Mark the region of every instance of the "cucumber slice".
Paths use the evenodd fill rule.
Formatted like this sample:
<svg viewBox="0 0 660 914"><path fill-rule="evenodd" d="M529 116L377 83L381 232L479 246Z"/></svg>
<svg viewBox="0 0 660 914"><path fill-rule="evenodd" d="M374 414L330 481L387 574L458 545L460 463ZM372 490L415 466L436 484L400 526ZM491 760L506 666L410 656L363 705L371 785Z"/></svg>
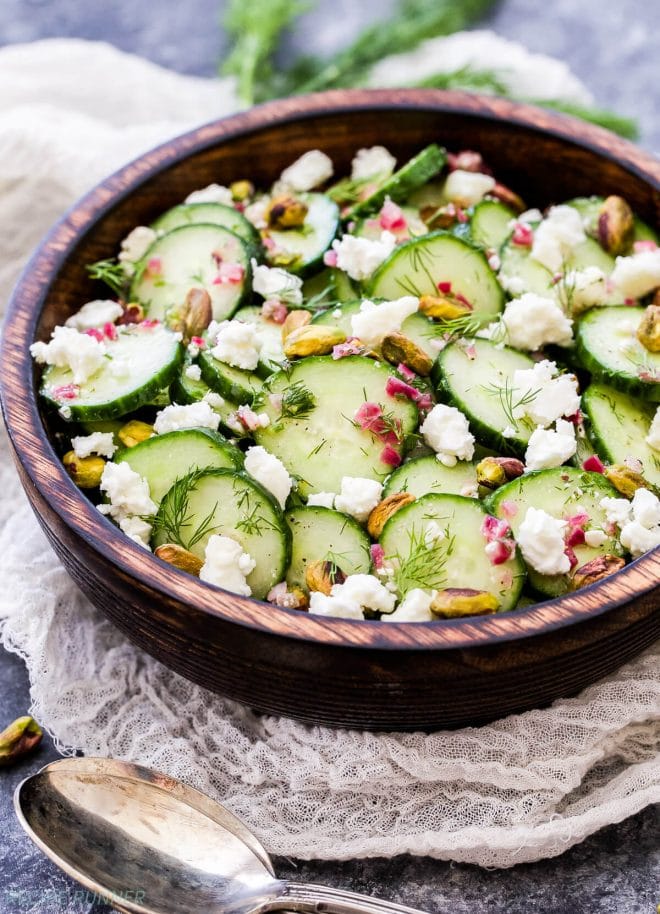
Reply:
<svg viewBox="0 0 660 914"><path fill-rule="evenodd" d="M620 390L633 394L652 402L660 402L660 353L649 352L636 338L636 331L645 311L644 307L611 306L592 309L583 316L577 325L576 336L577 352L583 366L597 378Z"/></svg>
<svg viewBox="0 0 660 914"><path fill-rule="evenodd" d="M440 324L427 317L420 312L416 312L406 317L401 326L401 333L417 344L432 361L436 359L440 351L444 346L447 330ZM436 345L441 342L440 346Z"/></svg>
<svg viewBox="0 0 660 914"><path fill-rule="evenodd" d="M160 435L156 435L130 448L121 449L113 458L116 463L126 462L136 472L147 480L152 500L158 505L177 480L200 468L227 468L238 471L243 466L243 455L237 448L211 429L197 428L177 430Z"/></svg>
<svg viewBox="0 0 660 914"><path fill-rule="evenodd" d="M321 308L331 307L338 303L352 300L357 298L358 292L349 276L342 271L335 268L326 268L320 272L304 280L303 287L303 307L311 311Z"/></svg>
<svg viewBox="0 0 660 914"><path fill-rule="evenodd" d="M583 220L585 231L594 238L598 239L598 220L601 207L604 201L603 196L590 196L588 197L579 197L569 201L565 204L578 210ZM634 217L635 225L634 241L645 240L650 240L660 243L660 236L645 222L635 215Z"/></svg>
<svg viewBox="0 0 660 914"><path fill-rule="evenodd" d="M405 295L413 295L419 297L424 294L438 295L438 282L451 282L452 293L462 295L471 305L475 313L493 319L502 311L504 304L504 293L487 261L483 251L449 233L439 231L400 245L375 272L368 284L368 294L389 300L393 300Z"/></svg>
<svg viewBox="0 0 660 914"><path fill-rule="evenodd" d="M328 196L318 193L305 193L296 195L309 206L303 225L300 229L277 230L268 228L262 234L273 242L273 247L266 245L266 259L269 264L284 267L287 271L300 276L308 275L323 267L323 255L330 246L337 233L339 225L339 208Z"/></svg>
<svg viewBox="0 0 660 914"><path fill-rule="evenodd" d="M343 476L384 479L392 469L380 459L384 448L383 442L354 423L354 414L365 401L379 403L392 422L399 424L400 442L394 446L399 453L403 452L406 438L415 430L418 419L417 407L411 401L392 398L385 393L386 383L392 372L389 366L358 356L350 356L339 360L328 357L309 357L293 364L290 370L278 373L269 380L268 391L285 396L285 413L288 391L306 394L307 405L298 417L284 416L275 407L270 397L261 397L257 408L270 416L270 425L256 430L254 436L257 442L282 460L289 473L300 479L299 491L304 496L321 491L339 492Z"/></svg>
<svg viewBox="0 0 660 914"><path fill-rule="evenodd" d="M427 234L430 230L421 218L417 209L410 206L402 206L401 210L405 219L405 226L399 229L389 229L395 236L398 242L402 242ZM350 233L355 236L362 237L372 240L380 240L383 229L377 216L360 219Z"/></svg>
<svg viewBox="0 0 660 914"><path fill-rule="evenodd" d="M151 401L163 388L167 387L177 372L183 357L183 348L177 337L161 324L152 327L139 324L117 328L117 339L106 341L107 360L98 371L83 384L74 386L72 372L67 368L49 366L43 374L40 392L42 397L58 409L69 419L84 421L110 419L125 415ZM61 395L67 389L78 393L73 400Z"/></svg>
<svg viewBox="0 0 660 914"><path fill-rule="evenodd" d="M263 381L256 373L231 366L214 358L207 345L200 353L198 358L203 380L210 388L231 401L240 404L250 404L263 387Z"/></svg>
<svg viewBox="0 0 660 914"><path fill-rule="evenodd" d="M546 267L531 257L531 248L514 244L510 238L501 248L501 263L500 274L509 278L519 278L524 284L523 292L532 292L545 297L554 297L557 291L554 276ZM608 277L614 268L614 259L602 249L598 243L588 237L584 242L576 246L565 263L565 270L583 270L589 266L596 266Z"/></svg>
<svg viewBox="0 0 660 914"><path fill-rule="evenodd" d="M527 370L533 368L534 362L529 356L509 347L501 347L488 340L475 339L470 342L471 359L463 346L458 342L451 343L441 352L431 373L440 398L457 407L468 417L471 430L480 442L502 453L512 453L522 457L535 425L527 420L513 418L512 411L518 403L512 385L513 375L516 370ZM505 430L513 434L504 436Z"/></svg>
<svg viewBox="0 0 660 914"><path fill-rule="evenodd" d="M263 343L260 355L259 365L256 370L257 374L266 377L278 370L287 362L282 343L282 325L263 317L262 310L260 306L247 306L240 309L234 314L233 319L256 325L258 329L258 334Z"/></svg>
<svg viewBox="0 0 660 914"><path fill-rule="evenodd" d="M173 403L182 404L188 404L200 401L213 390L203 379L195 380L186 376L185 370L193 362L187 357L181 370L170 387L170 396ZM223 398L223 403L212 407L220 418L220 432L230 438L245 437L248 433L239 425L235 424L235 416L237 404Z"/></svg>
<svg viewBox="0 0 660 914"><path fill-rule="evenodd" d="M220 225L210 225L199 223L176 228L156 240L139 263L130 290L130 300L140 302L150 317L167 321L170 316L174 316L192 287L204 288L211 297L214 320L221 321L232 315L251 288L250 248L242 238ZM219 266L221 262L237 264L243 269L243 278L236 282L217 282Z"/></svg>
<svg viewBox="0 0 660 914"><path fill-rule="evenodd" d="M605 384L594 382L585 391L582 397L582 407L589 421L589 431L598 454L606 463L623 463L626 458L631 457L641 461L645 478L654 486L660 487L660 453L645 443L655 412L653 406Z"/></svg>
<svg viewBox="0 0 660 914"><path fill-rule="evenodd" d="M407 492L418 498L428 494L450 494L461 495L468 486L477 486L476 462L458 461L454 467L447 467L440 462L434 454L409 460L391 474L383 491L383 498L396 493Z"/></svg>
<svg viewBox="0 0 660 914"><path fill-rule="evenodd" d="M509 236L511 232L509 224L517 215L514 211L502 203L492 200L483 200L475 206L469 223L470 235L473 242L483 248L498 250Z"/></svg>
<svg viewBox="0 0 660 914"><path fill-rule="evenodd" d="M499 611L513 609L517 603L525 578L524 563L516 551L509 560L499 565L492 565L485 551L486 541L481 533L481 527L487 513L477 500L449 494L427 494L397 511L386 523L380 538L386 559L396 559L400 564L399 574L404 573L404 590L415 588L440 590L449 587L468 587L493 593L500 601ZM431 521L447 532L445 536L427 545L424 536Z"/></svg>
<svg viewBox="0 0 660 914"><path fill-rule="evenodd" d="M486 509L499 517L509 521L515 538L529 507L539 508L558 519L569 517L585 511L590 517L589 528L608 530L607 514L600 506L601 499L608 497L621 497L603 475L570 467L563 466L556 468L531 472L502 486L486 499ZM529 580L534 589L541 595L552 597L566 593L570 588L571 575L543 576L529 567ZM611 554L622 555L622 549L616 538L611 536L599 547L591 547L586 544L574 547L579 567L600 555Z"/></svg>
<svg viewBox="0 0 660 914"><path fill-rule="evenodd" d="M446 162L446 151L434 143L426 147L416 156L393 174L365 199L353 205L344 215L345 219L355 219L379 210L388 195L396 203L404 203L412 192L426 183L442 170Z"/></svg>
<svg viewBox="0 0 660 914"><path fill-rule="evenodd" d="M278 504L271 494L246 474L226 469L206 469L189 475L177 481L162 500L155 522L153 542L154 547L167 542L180 542L198 557L204 560L206 544L211 535L215 533L228 536L240 543L244 551L256 560L256 566L247 579L255 599L264 599L271 588L283 579L289 563L291 534ZM184 520L183 524L176 526L178 518Z"/></svg>
<svg viewBox="0 0 660 914"><path fill-rule="evenodd" d="M355 300L340 303L316 314L312 319L312 323L328 326L335 327L343 331L348 337L353 336L352 323L352 317L360 311L361 304L361 300Z"/></svg>
<svg viewBox="0 0 660 914"><path fill-rule="evenodd" d="M168 210L152 223L152 228L162 234L183 226L202 223L224 226L256 249L261 249L261 240L259 234L255 227L234 207L218 203L202 203L180 204Z"/></svg>
<svg viewBox="0 0 660 914"><path fill-rule="evenodd" d="M320 506L303 506L286 513L286 519L292 531L292 541L291 560L286 579L290 588L297 587L308 593L308 588L305 579L306 566L310 562L321 560L335 563L345 575L369 572L371 566L370 539L357 522L345 514Z"/></svg>

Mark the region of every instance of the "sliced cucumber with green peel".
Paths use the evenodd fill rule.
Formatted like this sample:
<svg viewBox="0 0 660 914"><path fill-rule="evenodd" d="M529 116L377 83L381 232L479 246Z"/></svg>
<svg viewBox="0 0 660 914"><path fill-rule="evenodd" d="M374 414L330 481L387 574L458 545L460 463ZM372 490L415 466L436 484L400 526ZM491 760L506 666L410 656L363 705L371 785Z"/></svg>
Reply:
<svg viewBox="0 0 660 914"><path fill-rule="evenodd" d="M199 223L176 228L156 240L139 263L130 290L130 300L140 302L151 319L167 320L176 316L191 287L205 289L211 297L213 317L217 321L221 321L231 316L250 292L251 286L250 247L244 240L224 226ZM241 278L223 278L220 270L224 264L235 265Z"/></svg>
<svg viewBox="0 0 660 914"><path fill-rule="evenodd" d="M234 403L243 404L249 404L263 388L263 380L257 373L232 366L213 357L208 344L199 354L198 359L203 381L213 390Z"/></svg>
<svg viewBox="0 0 660 914"><path fill-rule="evenodd" d="M488 263L484 252L450 233L441 231L401 244L376 271L368 283L368 294L388 300L394 300L406 295L439 295L439 283L450 283L452 293L463 296L476 314L493 319L504 309L504 293Z"/></svg>
<svg viewBox="0 0 660 914"><path fill-rule="evenodd" d="M253 324L257 327L258 335L262 343L258 365L256 372L266 378L275 371L279 370L287 360L283 350L282 337L282 325L264 317L260 306L247 306L240 309L234 314L233 319Z"/></svg>
<svg viewBox="0 0 660 914"><path fill-rule="evenodd" d="M418 498L427 494L464 494L466 487L477 486L476 463L468 461L458 461L454 467L444 466L434 454L416 458L408 461L394 471L388 479L383 492L383 498L396 493L406 492Z"/></svg>
<svg viewBox="0 0 660 914"><path fill-rule="evenodd" d="M154 524L153 547L171 542L181 545L203 560L207 543L212 534L225 535L238 542L256 562L256 568L246 577L254 598L264 599L272 587L283 579L289 563L291 535L283 514L277 502L269 492L246 474L228 469L209 469L195 472L178 480L163 498Z"/></svg>
<svg viewBox="0 0 660 914"><path fill-rule="evenodd" d="M116 340L106 340L106 359L99 370L81 385L74 384L72 371L68 368L50 366L44 371L40 392L47 401L59 409L62 415L68 419L83 421L113 419L138 409L151 401L162 389L167 387L176 374L183 358L183 347L175 335L161 324L152 327L140 324L117 328Z"/></svg>
<svg viewBox="0 0 660 914"><path fill-rule="evenodd" d="M154 222L151 227L161 233L166 233L172 230L183 226L202 223L225 226L257 250L261 248L261 240L258 231L238 210L231 206L218 203L200 203L180 204L167 211Z"/></svg>
<svg viewBox="0 0 660 914"><path fill-rule="evenodd" d="M520 595L525 578L525 567L517 551L503 564L493 565L485 552L487 541L480 531L487 514L478 500L450 494L428 494L401 508L386 523L380 538L386 559L398 564L397 582L401 592L417 588L429 590L468 587L493 594L499 602L498 612L514 609ZM429 525L431 521L444 534L435 539L429 536Z"/></svg>
<svg viewBox="0 0 660 914"><path fill-rule="evenodd" d="M127 463L134 471L147 480L152 500L158 505L176 481L196 469L211 467L238 470L243 466L243 453L212 429L194 428L177 430L149 438L132 447L123 449L114 456L114 463Z"/></svg>
<svg viewBox="0 0 660 914"><path fill-rule="evenodd" d="M330 307L338 303L353 300L358 296L358 290L346 273L336 268L326 268L304 280L303 287L303 308L313 311L320 308Z"/></svg>
<svg viewBox="0 0 660 914"><path fill-rule="evenodd" d="M530 506L542 510L555 518L564 519L586 512L589 517L588 529L597 529L607 533L609 528L605 510L599 505L602 498L609 497L621 497L603 475L571 467L562 466L557 468L530 472L502 486L486 499L486 508L495 515L509 521L515 538ZM529 568L529 581L538 593L549 597L558 596L570 590L571 574L547 576ZM585 544L573 546L577 562L576 569L600 555L622 555L622 549L617 539L610 534L601 547L592 547Z"/></svg>
<svg viewBox="0 0 660 914"><path fill-rule="evenodd" d="M421 218L417 209L409 206L402 206L401 209L405 224L401 229L388 229L400 242L428 234L429 230L426 224ZM352 235L370 240L379 240L384 230L377 214L372 217L365 217L359 220L351 231Z"/></svg>
<svg viewBox="0 0 660 914"><path fill-rule="evenodd" d="M458 341L450 344L440 353L432 373L439 397L462 411L468 418L471 430L479 441L501 453L512 453L523 457L535 424L527 420L514 418L513 412L520 401L513 387L513 375L516 370L531 370L535 364L529 356L509 347L502 347L487 340L475 339L470 341L469 351Z"/></svg>
<svg viewBox="0 0 660 914"><path fill-rule="evenodd" d="M308 592L305 576L307 566L313 561L329 561L346 575L369 572L371 566L370 539L357 522L345 514L320 506L304 506L286 512L286 519L292 531L292 542L291 559L286 579L290 588L296 587Z"/></svg>
<svg viewBox="0 0 660 914"><path fill-rule="evenodd" d="M605 198L600 196L591 196L589 197L579 197L567 202L567 204L578 210L583 220L585 231L594 238L598 239L598 221L601 208ZM645 222L635 215L634 218L635 226L634 241L651 240L660 244L660 236Z"/></svg>
<svg viewBox="0 0 660 914"><path fill-rule="evenodd" d="M304 276L314 272L323 266L323 256L330 246L337 233L339 225L339 210L336 204L326 195L318 193L303 193L296 196L309 207L303 225L300 229L293 228L280 230L271 228L264 230L263 234L273 244L265 243L266 260L269 264L282 267L293 274Z"/></svg>
<svg viewBox="0 0 660 914"><path fill-rule="evenodd" d="M649 352L636 338L636 331L645 312L643 307L614 306L592 309L583 316L577 325L576 338L577 353L582 365L598 379L616 388L655 403L660 402L660 353Z"/></svg>
<svg viewBox="0 0 660 914"><path fill-rule="evenodd" d="M269 380L268 389L271 394L283 396L283 407L280 412L273 403L276 397L263 396L255 408L268 414L271 424L254 432L255 440L283 462L289 472L300 479L299 490L303 496L320 491L339 492L343 476L384 479L392 469L383 458L385 443L355 422L355 413L367 401L381 405L389 427L394 428L399 441L391 446L398 454L403 452L409 435L416 429L418 418L417 407L410 401L388 396L385 391L387 381L392 375L391 367L360 356L350 356L339 360L328 357L309 357L293 364L290 370L276 374Z"/></svg>
<svg viewBox="0 0 660 914"><path fill-rule="evenodd" d="M312 323L334 327L343 331L348 337L353 336L352 323L353 316L359 313L362 301L358 300L343 302L318 313L312 319Z"/></svg>
<svg viewBox="0 0 660 914"><path fill-rule="evenodd" d="M344 214L344 218L348 220L359 218L379 210L387 197L397 203L404 203L411 193L425 184L442 170L446 163L446 150L435 144L430 144L417 155L378 186L378 188L365 199L355 204Z"/></svg>
<svg viewBox="0 0 660 914"><path fill-rule="evenodd" d="M418 345L432 361L436 359L446 340L447 330L442 328L442 324L427 317L419 311L408 316L401 325L401 333Z"/></svg>
<svg viewBox="0 0 660 914"><path fill-rule="evenodd" d="M607 463L622 463L628 458L635 458L641 461L645 478L654 486L660 487L660 453L645 442L655 413L655 406L605 384L592 382L582 396L582 407L589 421L589 431L598 455Z"/></svg>
<svg viewBox="0 0 660 914"><path fill-rule="evenodd" d="M191 359L187 359L170 387L171 402L183 405L201 401L213 390L203 379L197 380L186 376L186 368L192 364ZM220 416L220 432L228 437L244 437L247 433L240 423L236 424L236 416L237 404L225 398L220 398L224 401L220 404L213 404L212 408Z"/></svg>
<svg viewBox="0 0 660 914"><path fill-rule="evenodd" d="M511 232L510 224L511 220L516 218L516 213L511 209L502 203L494 200L483 200L475 206L469 222L470 236L473 242L481 247L488 249L498 250L509 236Z"/></svg>

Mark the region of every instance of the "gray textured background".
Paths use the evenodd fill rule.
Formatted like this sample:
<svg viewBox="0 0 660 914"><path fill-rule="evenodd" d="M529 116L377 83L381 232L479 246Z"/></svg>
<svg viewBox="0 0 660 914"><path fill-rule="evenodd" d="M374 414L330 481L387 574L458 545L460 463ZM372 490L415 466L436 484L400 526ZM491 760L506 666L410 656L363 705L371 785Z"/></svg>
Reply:
<svg viewBox="0 0 660 914"><path fill-rule="evenodd" d="M606 829L556 859L498 872L418 858L299 864L282 858L275 862L282 876L334 884L396 900L434 912L524 914L653 914L660 899L660 816L656 807ZM640 143L650 149L660 149L660 123L656 115L660 88L657 48L658 0L536 0L505 0L487 23L502 35L525 43L530 49L563 58L594 94L599 104L638 118L642 132ZM157 5L125 0L0 0L0 45L56 36L73 36L106 41L183 72L212 76L225 43L218 25L221 5L214 0L160 0ZM48 863L23 836L15 821L11 805L12 790L20 779L58 755L48 740L37 756L0 775L0 914L102 914L110 909L93 901ZM296 34L286 41L282 57L290 58L294 52L326 53L342 45L358 24L382 18L394 5L394 0L355 2L348 0L320 0L316 10L305 15ZM0 651L0 725L25 712L29 704L28 682L20 659Z"/></svg>

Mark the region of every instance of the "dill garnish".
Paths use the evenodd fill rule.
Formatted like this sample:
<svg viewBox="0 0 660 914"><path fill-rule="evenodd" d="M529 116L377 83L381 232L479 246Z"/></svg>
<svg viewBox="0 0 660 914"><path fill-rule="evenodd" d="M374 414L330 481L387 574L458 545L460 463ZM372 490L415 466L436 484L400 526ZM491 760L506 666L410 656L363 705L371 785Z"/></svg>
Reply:
<svg viewBox="0 0 660 914"><path fill-rule="evenodd" d="M305 385L303 381L297 381L286 388L282 395L281 418L305 419L316 405L316 398L310 389Z"/></svg>
<svg viewBox="0 0 660 914"><path fill-rule="evenodd" d="M214 504L210 511L187 536L183 532L190 527L194 515L190 510L190 496L196 488L199 481L213 467L195 468L186 476L178 478L161 504L153 525L153 535L163 536L166 541L190 550L207 534L219 527L212 524L218 504Z"/></svg>
<svg viewBox="0 0 660 914"><path fill-rule="evenodd" d="M86 269L91 279L103 282L109 288L118 296L122 297L126 289L127 281L127 275L122 264L116 261L109 259L101 260L86 266Z"/></svg>
<svg viewBox="0 0 660 914"><path fill-rule="evenodd" d="M453 551L455 544L455 536L449 536L447 529L444 536L436 538L427 537L424 531L417 531L414 526L408 533L408 552L404 555L398 552L392 556L388 556L394 567L394 582L402 599L411 590L417 588L432 590L440 590L446 583L446 561Z"/></svg>
<svg viewBox="0 0 660 914"><path fill-rule="evenodd" d="M520 396L516 396L521 392L510 384L509 379L505 378L504 383L500 385L493 383L487 386L481 385L482 389L489 394L497 396L501 407L505 414L507 419L511 426L517 428L520 421L524 421L523 417L517 417L514 412L521 407L531 404L536 398L542 389L528 391Z"/></svg>

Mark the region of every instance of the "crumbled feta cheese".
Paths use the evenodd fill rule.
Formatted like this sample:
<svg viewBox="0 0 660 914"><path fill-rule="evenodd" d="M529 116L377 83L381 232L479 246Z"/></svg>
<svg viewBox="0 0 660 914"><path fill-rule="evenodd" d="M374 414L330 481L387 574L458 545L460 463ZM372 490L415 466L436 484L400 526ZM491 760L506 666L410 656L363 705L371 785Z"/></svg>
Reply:
<svg viewBox="0 0 660 914"><path fill-rule="evenodd" d="M431 409L420 428L425 441L436 453L438 460L446 466L454 466L458 460L471 460L474 453L474 437L470 431L467 418L459 409L439 403Z"/></svg>
<svg viewBox="0 0 660 914"><path fill-rule="evenodd" d="M432 621L434 617L430 609L431 604L437 594L437 590L429 591L417 588L409 591L397 607L392 613L382 616L382 621L397 622L421 622Z"/></svg>
<svg viewBox="0 0 660 914"><path fill-rule="evenodd" d="M648 445L655 450L660 451L660 407L657 408L648 433L645 440Z"/></svg>
<svg viewBox="0 0 660 914"><path fill-rule="evenodd" d="M424 532L424 542L427 547L431 547L437 540L447 538L447 532L446 528L442 528L435 520L431 520L426 526Z"/></svg>
<svg viewBox="0 0 660 914"><path fill-rule="evenodd" d="M291 490L293 482L282 462L275 456L271 454L264 448L260 446L253 446L248 449L245 456L245 470L249 474L274 495L283 509Z"/></svg>
<svg viewBox="0 0 660 914"><path fill-rule="evenodd" d="M194 381L201 381L201 369L199 365L195 364L191 364L186 367L184 374L187 378Z"/></svg>
<svg viewBox="0 0 660 914"><path fill-rule="evenodd" d="M33 343L30 347L31 354L38 363L51 365L72 370L74 384L83 384L105 364L106 345L94 338L71 327L55 326L51 339L48 343L38 342Z"/></svg>
<svg viewBox="0 0 660 914"><path fill-rule="evenodd" d="M203 400L209 404L213 410L220 409L225 403L225 399L214 391L209 391L204 395Z"/></svg>
<svg viewBox="0 0 660 914"><path fill-rule="evenodd" d="M101 491L107 495L109 502L98 505L98 510L102 513L110 516L119 522L134 515L140 517L155 515L158 506L151 500L148 481L134 471L127 462L113 463L108 461L104 468L99 486Z"/></svg>
<svg viewBox="0 0 660 914"><path fill-rule="evenodd" d="M256 200L245 208L243 214L254 227L258 229L263 229L267 227L268 223L266 214L269 204L269 198L264 196Z"/></svg>
<svg viewBox="0 0 660 914"><path fill-rule="evenodd" d="M649 529L660 524L660 502L656 496L650 491L643 488L638 488L634 494L631 505L632 509L633 519Z"/></svg>
<svg viewBox="0 0 660 914"><path fill-rule="evenodd" d="M579 314L590 308L601 306L606 302L608 295L606 277L602 270L595 266L589 266L582 270L568 270L556 287L559 302L573 314Z"/></svg>
<svg viewBox="0 0 660 914"><path fill-rule="evenodd" d="M626 498L606 497L600 500L600 507L605 511L607 520L609 524L615 524L621 527L630 520L632 513L632 505Z"/></svg>
<svg viewBox="0 0 660 914"><path fill-rule="evenodd" d="M309 611L314 614L347 618L359 619L363 618L363 610L368 609L388 613L392 611L396 601L395 595L386 588L375 576L367 574L355 574L347 577L343 583L333 585L329 596L317 591L311 592Z"/></svg>
<svg viewBox="0 0 660 914"><path fill-rule="evenodd" d="M526 284L522 278L515 276L509 276L502 272L499 272L498 279L501 286L514 297L522 295L526 290Z"/></svg>
<svg viewBox="0 0 660 914"><path fill-rule="evenodd" d="M111 300L93 300L83 305L81 309L66 320L65 326L81 331L98 327L108 323L114 323L123 313L123 308L118 302Z"/></svg>
<svg viewBox="0 0 660 914"><path fill-rule="evenodd" d="M87 436L79 436L71 439L71 445L77 457L83 459L93 454L108 458L112 458L117 449L113 439L113 433L95 432Z"/></svg>
<svg viewBox="0 0 660 914"><path fill-rule="evenodd" d="M303 192L311 190L330 178L334 171L332 160L324 153L317 149L305 153L281 173L280 180L286 185L295 191Z"/></svg>
<svg viewBox="0 0 660 914"><path fill-rule="evenodd" d="M388 231L383 231L379 240L371 240L367 238L346 234L341 239L332 241L332 247L337 256L337 267L348 274L352 279L360 281L368 279L374 272L389 256L396 246L396 236Z"/></svg>
<svg viewBox="0 0 660 914"><path fill-rule="evenodd" d="M519 404L512 410L514 418L529 417L534 424L545 428L561 417L575 415L580 407L580 400L576 376L569 374L556 375L558 371L556 363L548 360L543 360L534 365L532 369L514 371L512 382L515 401Z"/></svg>
<svg viewBox="0 0 660 914"><path fill-rule="evenodd" d="M514 438L517 434L517 430L513 426L507 425L502 431L502 436L505 438Z"/></svg>
<svg viewBox="0 0 660 914"><path fill-rule="evenodd" d="M585 544L593 548L598 548L604 544L607 540L609 536L601 529L595 528L590 530L585 531Z"/></svg>
<svg viewBox="0 0 660 914"><path fill-rule="evenodd" d="M380 502L382 491L382 483L366 478L344 476L341 481L340 493L335 498L334 506L336 510L350 515L360 522L365 522L373 509Z"/></svg>
<svg viewBox="0 0 660 914"><path fill-rule="evenodd" d="M258 429L267 427L270 423L270 417L265 413L258 414L246 405L240 405L236 411L236 416L243 426L250 431L254 431Z"/></svg>
<svg viewBox="0 0 660 914"><path fill-rule="evenodd" d="M477 483L468 483L461 488L459 494L464 497L475 498L479 498L479 487Z"/></svg>
<svg viewBox="0 0 660 914"><path fill-rule="evenodd" d="M417 311L419 306L419 300L412 296L406 296L396 300L377 304L367 300L362 301L359 312L351 317L351 327L352 335L358 338L368 347L377 347L386 335L400 329L403 322L406 318Z"/></svg>
<svg viewBox="0 0 660 914"><path fill-rule="evenodd" d="M281 268L270 268L264 265L258 265L254 258L251 262L253 271L253 279L252 284L254 292L258 293L265 299L276 299L298 308L303 302L302 286L303 280Z"/></svg>
<svg viewBox="0 0 660 914"><path fill-rule="evenodd" d="M323 492L312 494L308 497L307 504L309 506L320 506L332 509L334 507L335 493Z"/></svg>
<svg viewBox="0 0 660 914"><path fill-rule="evenodd" d="M637 520L632 520L625 525L621 530L620 537L621 544L629 551L632 556L636 557L660 545L660 526L656 526L652 528L647 528Z"/></svg>
<svg viewBox="0 0 660 914"><path fill-rule="evenodd" d="M220 322L214 337L215 342L210 354L219 361L241 369L252 371L257 367L262 344L256 325L238 320Z"/></svg>
<svg viewBox="0 0 660 914"><path fill-rule="evenodd" d="M190 193L185 199L185 204L210 203L217 203L229 206L233 206L233 196L231 190L227 187L213 183L203 188L198 189Z"/></svg>
<svg viewBox="0 0 660 914"><path fill-rule="evenodd" d="M552 299L528 292L506 303L502 321L505 327L509 344L515 348L533 351L548 343L554 343L565 346L572 342L572 320L566 317L559 305Z"/></svg>
<svg viewBox="0 0 660 914"><path fill-rule="evenodd" d="M127 536L138 544L148 549L152 531L152 525L139 516L130 516L119 518L118 521L120 528Z"/></svg>
<svg viewBox="0 0 660 914"><path fill-rule="evenodd" d="M360 181L372 178L381 180L390 176L396 167L396 159L385 147L377 145L369 148L362 148L358 150L352 161L351 180Z"/></svg>
<svg viewBox="0 0 660 914"><path fill-rule="evenodd" d="M550 468L560 466L575 454L577 446L575 434L575 426L571 423L558 418L554 430L537 427L530 437L525 456L526 469L529 471Z"/></svg>
<svg viewBox="0 0 660 914"><path fill-rule="evenodd" d="M571 254L576 246L586 241L586 236L580 215L573 207L566 205L551 207L546 217L535 229L531 257L543 265L553 274L561 271L564 262Z"/></svg>
<svg viewBox="0 0 660 914"><path fill-rule="evenodd" d="M543 218L542 213L538 208L533 208L523 212L509 223L509 227L513 228L516 222L521 222L528 225L540 222Z"/></svg>
<svg viewBox="0 0 660 914"><path fill-rule="evenodd" d="M475 205L481 201L485 195L492 191L496 184L495 179L491 176L476 172L471 172L457 169L448 174L443 190L443 196L453 203L463 208Z"/></svg>
<svg viewBox="0 0 660 914"><path fill-rule="evenodd" d="M251 596L251 588L246 579L256 566L256 562L249 554L244 552L242 546L228 535L212 534L209 539L205 549L205 560L199 575L201 580L242 596Z"/></svg>
<svg viewBox="0 0 660 914"><path fill-rule="evenodd" d="M610 278L611 283L624 299L639 299L660 286L660 247L653 250L645 250L627 257L620 256L616 258L615 266Z"/></svg>
<svg viewBox="0 0 660 914"><path fill-rule="evenodd" d="M121 249L118 258L119 262L123 264L129 274L132 274L134 264L143 258L147 251L155 241L157 237L156 231L146 226L137 226L121 241Z"/></svg>
<svg viewBox="0 0 660 914"><path fill-rule="evenodd" d="M631 503L625 499L613 498L603 498L600 502L600 506L605 510L607 519L610 524L616 524L620 529L620 542L634 557L642 554L660 545L660 501L653 493L640 487L635 493Z"/></svg>
<svg viewBox="0 0 660 914"><path fill-rule="evenodd" d="M220 418L207 401L203 399L194 403L185 405L172 404L159 411L154 419L154 429L157 434L163 434L181 429L202 428L218 429Z"/></svg>
<svg viewBox="0 0 660 914"><path fill-rule="evenodd" d="M566 574L571 569L570 560L565 552L564 532L567 526L567 522L553 517L541 509L529 507L518 531L517 541L526 562L535 570L541 574L547 575Z"/></svg>

